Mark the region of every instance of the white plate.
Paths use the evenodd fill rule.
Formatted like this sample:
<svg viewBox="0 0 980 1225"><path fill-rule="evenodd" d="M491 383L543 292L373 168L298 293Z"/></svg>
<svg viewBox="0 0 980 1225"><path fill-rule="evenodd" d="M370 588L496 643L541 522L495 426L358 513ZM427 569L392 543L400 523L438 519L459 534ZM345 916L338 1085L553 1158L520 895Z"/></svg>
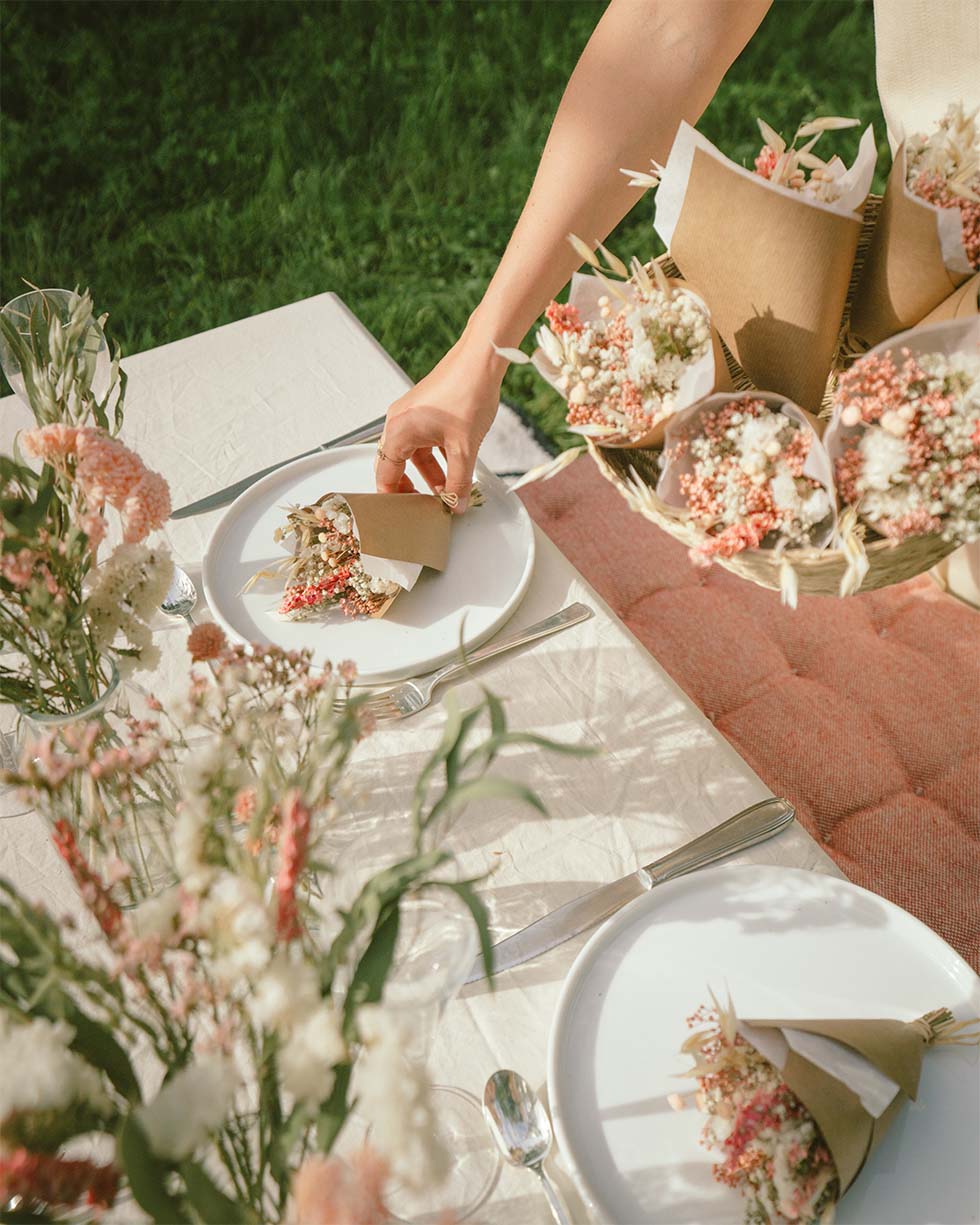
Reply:
<svg viewBox="0 0 980 1225"><path fill-rule="evenodd" d="M465 644L470 649L495 634L517 608L530 580L534 555L533 529L524 505L484 468L477 474L487 502L454 522L448 565L442 574L425 569L412 591L401 594L381 619L346 618L336 609L321 620L290 622L276 616L283 583L262 582L243 595L242 588L251 575L286 555L273 540L274 529L285 522L285 506L310 503L326 492L373 492L375 446L342 447L296 461L258 481L230 506L213 533L201 566L205 596L215 619L237 640L270 642L287 649L312 648L317 663L350 659L358 665L359 683L368 684L423 674L448 662L459 650L461 627Z"/></svg>
<svg viewBox="0 0 980 1225"><path fill-rule="evenodd" d="M911 1018L946 1004L961 1018L980 1015L980 979L942 939L900 908L843 880L812 872L751 865L708 870L659 886L624 909L590 940L576 961L563 988L550 1038L548 1079L550 1103L561 1149L573 1166L581 1190L600 1216L617 1225L741 1222L745 1205L738 1193L712 1182L710 1155L697 1143L703 1118L693 1105L678 1114L664 1100L669 1093L688 1090L694 1083L674 1077L691 1065L677 1052L688 1032L684 1019L714 993L728 992L744 1016ZM980 1055L976 1048L944 1047L927 1053L917 1102L909 1102L838 1209L838 1225L951 1225L980 1220L980 1185L977 1156L980 1139Z"/></svg>

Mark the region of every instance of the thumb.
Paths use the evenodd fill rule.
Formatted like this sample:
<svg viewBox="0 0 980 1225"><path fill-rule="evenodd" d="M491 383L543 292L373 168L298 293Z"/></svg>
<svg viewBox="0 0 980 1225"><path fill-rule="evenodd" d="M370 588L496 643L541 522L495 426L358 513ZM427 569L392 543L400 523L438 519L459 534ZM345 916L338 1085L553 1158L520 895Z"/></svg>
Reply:
<svg viewBox="0 0 980 1225"><path fill-rule="evenodd" d="M443 498L454 513L462 514L467 508L472 487L476 455L467 449L458 449L447 452L447 474Z"/></svg>

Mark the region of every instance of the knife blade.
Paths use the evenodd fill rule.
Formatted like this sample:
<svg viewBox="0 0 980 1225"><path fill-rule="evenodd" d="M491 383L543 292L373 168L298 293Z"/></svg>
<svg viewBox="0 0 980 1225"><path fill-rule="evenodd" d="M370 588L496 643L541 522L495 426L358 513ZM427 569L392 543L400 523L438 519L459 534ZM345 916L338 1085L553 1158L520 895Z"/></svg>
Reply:
<svg viewBox="0 0 980 1225"><path fill-rule="evenodd" d="M599 887L567 903L493 946L493 966L495 974L512 968L555 948L608 917L655 886L744 850L781 832L793 822L796 810L784 799L772 797L748 807L709 831L659 859L616 881ZM479 955L464 985L488 977L483 958Z"/></svg>
<svg viewBox="0 0 980 1225"><path fill-rule="evenodd" d="M180 520L223 507L233 501L253 484L265 476L293 462L342 445L352 445L375 440L381 436L386 417L382 416L365 425L349 431L311 449L257 471L218 491L172 512L170 520Z"/></svg>

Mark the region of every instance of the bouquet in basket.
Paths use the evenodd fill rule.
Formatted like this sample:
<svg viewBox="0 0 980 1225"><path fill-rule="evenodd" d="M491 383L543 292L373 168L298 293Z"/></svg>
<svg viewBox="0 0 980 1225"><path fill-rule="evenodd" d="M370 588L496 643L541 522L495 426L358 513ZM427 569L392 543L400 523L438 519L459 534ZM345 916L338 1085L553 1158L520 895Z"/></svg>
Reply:
<svg viewBox="0 0 980 1225"><path fill-rule="evenodd" d="M658 170L655 227L682 275L703 288L715 327L755 386L780 393L808 411L817 412L834 361L850 277L862 224L862 211L877 160L872 128L863 133L855 160L849 168L836 155L824 162L813 150L823 134L855 125L857 120L825 117L800 126L789 144L769 126L760 122L764 144L752 171L734 164L686 122L681 124L665 167Z"/></svg>
<svg viewBox="0 0 980 1225"><path fill-rule="evenodd" d="M832 535L835 518L835 498L831 465L814 422L795 405L769 393L743 393L737 397L726 394L712 396L675 417L668 427L657 494L665 503L685 509L696 534L690 557L698 564L707 565L714 557L731 558L747 549L770 548L779 556L788 548L823 547ZM787 564L781 571L784 601L796 603L795 572Z"/></svg>
<svg viewBox="0 0 980 1225"><path fill-rule="evenodd" d="M896 544L916 536L935 535L946 542L960 544L980 537L980 318L924 326L889 340L857 361L840 379L825 443L834 462L839 496L873 531Z"/></svg>
<svg viewBox="0 0 980 1225"><path fill-rule="evenodd" d="M608 446L646 447L660 444L667 421L678 411L730 383L722 350L703 299L688 286L669 282L656 264L645 266L634 258L631 271L603 247L609 266L605 271L589 248L579 242L578 249L598 269L594 275L574 275L567 305L552 302L546 313L547 324L539 329L533 363L539 372L568 401L567 422L570 430ZM627 278L621 282L611 279L617 273Z"/></svg>
<svg viewBox="0 0 980 1225"><path fill-rule="evenodd" d="M976 312L980 264L980 125L976 111L967 115L960 103L953 103L931 132L911 135L898 148L852 310L851 329L860 340L873 345L924 320L947 318Z"/></svg>

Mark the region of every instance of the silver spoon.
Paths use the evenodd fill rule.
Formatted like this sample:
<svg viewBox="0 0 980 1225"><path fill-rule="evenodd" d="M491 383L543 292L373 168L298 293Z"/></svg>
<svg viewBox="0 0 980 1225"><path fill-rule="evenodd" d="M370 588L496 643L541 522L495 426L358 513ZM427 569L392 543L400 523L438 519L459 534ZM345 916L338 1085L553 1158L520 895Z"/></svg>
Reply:
<svg viewBox="0 0 980 1225"><path fill-rule="evenodd" d="M488 1079L484 1092L483 1112L489 1128L503 1156L513 1165L529 1169L538 1175L556 1225L570 1225L570 1217L558 1190L542 1168L553 1143L553 1133L547 1113L528 1083L519 1073L504 1069L496 1072Z"/></svg>
<svg viewBox="0 0 980 1225"><path fill-rule="evenodd" d="M192 627L195 623L191 614L198 600L197 590L189 575L179 566L174 563L173 574L169 588L162 601L160 607L163 613L171 617L182 618Z"/></svg>

